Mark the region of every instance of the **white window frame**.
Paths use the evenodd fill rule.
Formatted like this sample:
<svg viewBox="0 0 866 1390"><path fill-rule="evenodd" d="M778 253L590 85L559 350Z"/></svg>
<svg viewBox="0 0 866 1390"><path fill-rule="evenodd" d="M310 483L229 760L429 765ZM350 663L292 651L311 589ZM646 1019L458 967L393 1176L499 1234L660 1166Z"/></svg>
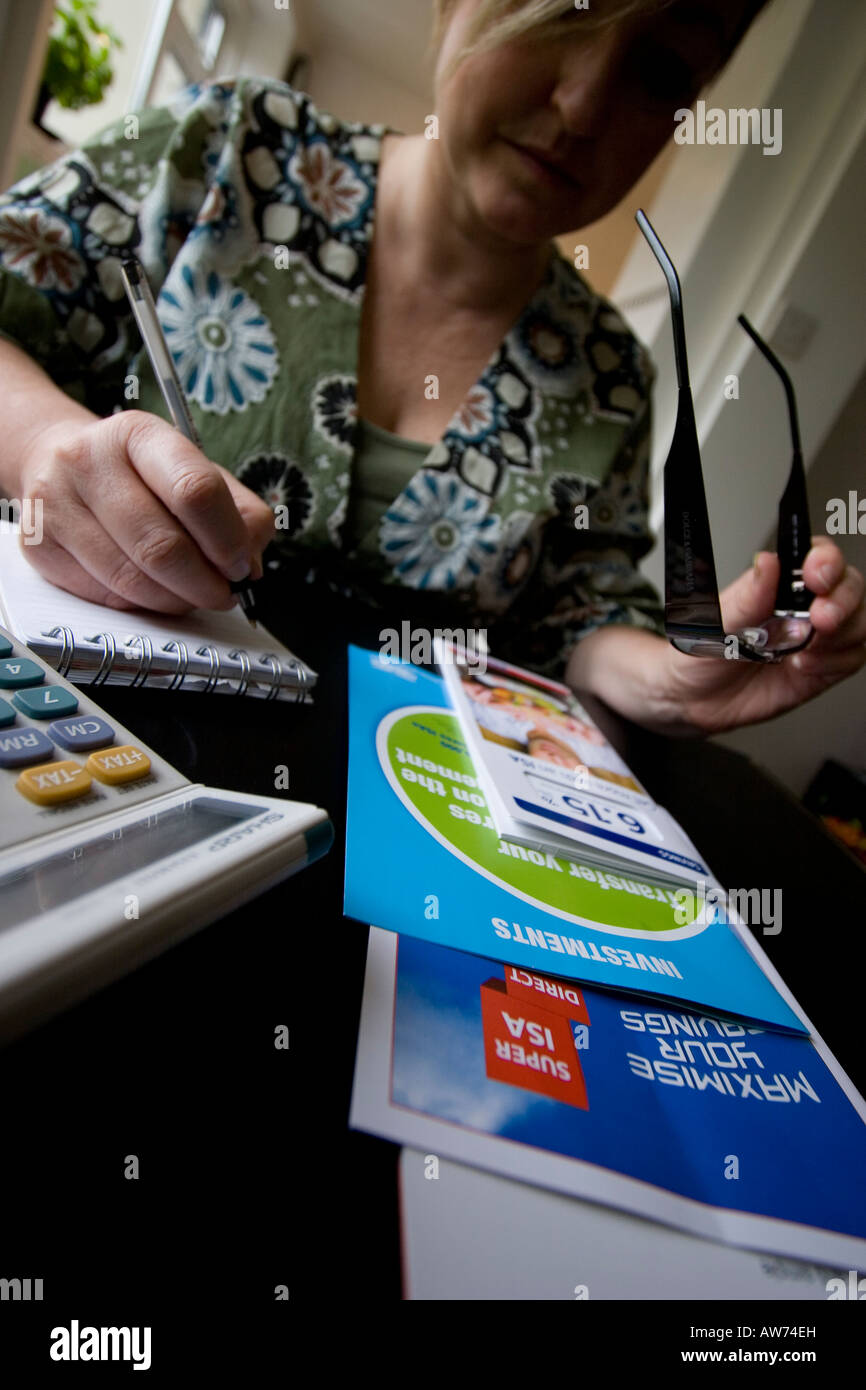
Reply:
<svg viewBox="0 0 866 1390"><path fill-rule="evenodd" d="M164 56L170 54L178 63L190 83L207 81L216 69L229 32L235 24L248 19L247 7L238 0L222 0L221 7L225 15L226 22L219 47L214 55L214 67L205 67L196 37L190 31L179 12L177 0L159 0L142 53L130 103L131 109L138 110L150 104L160 65Z"/></svg>

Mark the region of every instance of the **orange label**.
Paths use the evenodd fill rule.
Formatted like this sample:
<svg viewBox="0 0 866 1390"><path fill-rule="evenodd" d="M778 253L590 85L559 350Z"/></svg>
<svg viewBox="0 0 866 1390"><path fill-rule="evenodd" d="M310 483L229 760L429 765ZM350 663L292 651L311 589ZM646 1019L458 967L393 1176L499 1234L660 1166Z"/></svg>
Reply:
<svg viewBox="0 0 866 1390"><path fill-rule="evenodd" d="M552 1013L562 1015L575 1021L586 1024L590 1022L584 999L580 990L570 983L515 967L505 967L505 986L508 994L536 1005Z"/></svg>
<svg viewBox="0 0 866 1390"><path fill-rule="evenodd" d="M490 1079L521 1087L583 1109L589 1108L584 1079L568 1019L561 1014L551 1013L537 1003L515 998L507 992L503 981L494 978L481 985L481 997L486 1073Z"/></svg>

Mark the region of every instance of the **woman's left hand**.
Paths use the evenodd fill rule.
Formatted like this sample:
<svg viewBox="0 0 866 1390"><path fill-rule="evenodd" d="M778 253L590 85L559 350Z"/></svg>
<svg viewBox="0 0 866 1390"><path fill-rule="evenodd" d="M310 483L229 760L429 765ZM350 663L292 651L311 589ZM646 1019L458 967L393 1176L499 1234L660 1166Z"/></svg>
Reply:
<svg viewBox="0 0 866 1390"><path fill-rule="evenodd" d="M856 673L866 662L866 612L863 575L847 563L838 547L826 537L817 537L805 560L803 575L807 587L816 595L809 612L815 634L806 649L777 663L760 664L746 659L706 659L687 656L668 646L667 697L680 706L684 717L696 732L712 734L775 717L811 699L840 680ZM778 556L760 551L754 566L720 594L725 632L733 633L748 626L758 626L772 612L779 576Z"/></svg>

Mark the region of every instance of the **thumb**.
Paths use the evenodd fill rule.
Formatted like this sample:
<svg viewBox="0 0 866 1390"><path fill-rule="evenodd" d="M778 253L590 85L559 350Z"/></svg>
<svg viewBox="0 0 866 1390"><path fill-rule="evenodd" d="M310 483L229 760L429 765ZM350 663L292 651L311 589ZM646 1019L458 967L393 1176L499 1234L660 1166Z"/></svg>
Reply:
<svg viewBox="0 0 866 1390"><path fill-rule="evenodd" d="M780 567L778 557L771 553L762 551L756 554L753 567L722 591L720 598L724 627L727 632L735 632L744 627L757 626L772 614L779 580Z"/></svg>

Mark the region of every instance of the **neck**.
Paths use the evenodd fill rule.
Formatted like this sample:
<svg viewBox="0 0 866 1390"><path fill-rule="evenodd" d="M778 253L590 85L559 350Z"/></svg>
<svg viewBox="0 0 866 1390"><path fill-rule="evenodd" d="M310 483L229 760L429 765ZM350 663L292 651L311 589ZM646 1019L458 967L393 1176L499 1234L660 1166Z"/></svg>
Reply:
<svg viewBox="0 0 866 1390"><path fill-rule="evenodd" d="M433 293L452 306L481 312L501 309L510 299L522 304L543 279L552 247L551 241L521 245L499 236L481 219L451 175L442 156L440 142L418 135L384 137L376 215L377 230L388 247L389 273L402 283L416 287L422 293Z"/></svg>

